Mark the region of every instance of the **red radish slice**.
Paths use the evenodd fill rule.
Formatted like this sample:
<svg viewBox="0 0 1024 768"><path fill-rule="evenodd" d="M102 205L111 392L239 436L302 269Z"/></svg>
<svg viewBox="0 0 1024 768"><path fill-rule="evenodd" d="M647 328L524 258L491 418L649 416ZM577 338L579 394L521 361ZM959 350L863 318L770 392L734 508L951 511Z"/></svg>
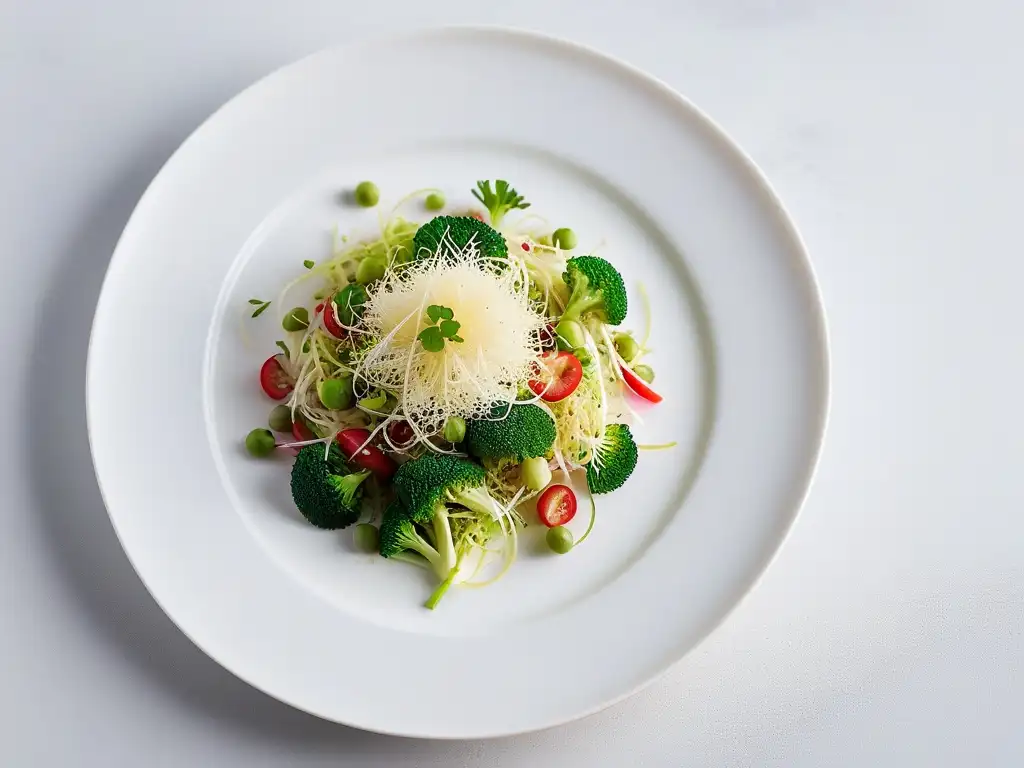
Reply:
<svg viewBox="0 0 1024 768"><path fill-rule="evenodd" d="M266 394L274 400L283 400L293 391L295 382L291 375L287 373L282 363L283 355L274 355L266 360L260 369L260 384Z"/></svg>
<svg viewBox="0 0 1024 768"><path fill-rule="evenodd" d="M542 368L539 378L528 381L529 388L544 400L548 402L557 402L564 399L573 393L579 385L583 376L583 367L578 358L570 352L565 351L547 353L542 357L541 364Z"/></svg>
<svg viewBox="0 0 1024 768"><path fill-rule="evenodd" d="M658 403L662 401L663 397L650 388L647 383L626 366L620 364L620 368L627 386L638 396L652 403Z"/></svg>
<svg viewBox="0 0 1024 768"><path fill-rule="evenodd" d="M352 428L341 431L336 438L343 453L348 459L361 468L369 470L377 477L383 480L389 480L397 468L395 462L378 448L372 445L367 445L359 450L370 437L370 431L359 428Z"/></svg>
<svg viewBox="0 0 1024 768"><path fill-rule="evenodd" d="M577 512L577 500L573 490L564 485L557 484L549 487L542 493L537 502L537 510L539 518L544 525L550 528L564 525L571 521Z"/></svg>

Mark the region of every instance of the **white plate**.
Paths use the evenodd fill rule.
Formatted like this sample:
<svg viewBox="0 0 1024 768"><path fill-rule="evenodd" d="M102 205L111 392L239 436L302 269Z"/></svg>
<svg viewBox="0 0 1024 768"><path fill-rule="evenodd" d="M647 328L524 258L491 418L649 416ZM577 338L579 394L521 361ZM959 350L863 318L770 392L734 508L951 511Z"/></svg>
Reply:
<svg viewBox="0 0 1024 768"><path fill-rule="evenodd" d="M821 442L827 405L827 358L823 317L813 277L797 234L760 173L708 118L670 89L621 63L571 44L519 32L461 29L322 52L267 77L229 102L188 139L158 175L140 202L114 254L96 314L88 368L89 425L96 469L113 524L136 570L162 608L209 656L266 693L323 717L374 731L432 737L480 737L540 729L596 711L650 681L707 635L751 587L781 543L806 491ZM454 590L434 613L420 607L429 586L418 570L352 551L349 534L321 532L303 523L288 502L287 461L254 462L241 449L245 433L264 422L270 403L259 393L256 372L278 336L274 308L258 321L248 320L250 296L270 297L309 260L327 256L332 226L363 236L374 228L377 212L348 207L340 194L363 178L375 179L390 202L419 187L441 186L452 200L470 202L468 191L477 178L509 178L554 225L570 225L581 235L581 252L595 248L619 265L630 285L645 281L653 307L652 361L666 400L636 429L640 442L680 441L675 451L645 453L626 489L602 498L592 539L565 558L544 553L538 525L527 530L523 555L503 581L485 590ZM643 311L634 299L627 326L642 328Z"/></svg>

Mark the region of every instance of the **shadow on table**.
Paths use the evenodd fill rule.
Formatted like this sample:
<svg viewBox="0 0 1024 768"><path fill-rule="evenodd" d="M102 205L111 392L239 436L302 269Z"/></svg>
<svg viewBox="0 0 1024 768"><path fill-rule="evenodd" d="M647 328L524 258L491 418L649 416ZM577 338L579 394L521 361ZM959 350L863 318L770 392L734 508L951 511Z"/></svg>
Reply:
<svg viewBox="0 0 1024 768"><path fill-rule="evenodd" d="M355 755L372 752L376 757L426 756L445 747L440 743L374 735L320 720L270 698L227 672L192 644L161 611L137 577L119 545L105 511L91 464L84 407L84 377L91 320L105 270L116 241L139 197L181 136L158 136L102 190L92 197L87 217L80 222L41 301L29 373L33 384L28 405L34 415L34 427L27 437L31 476L44 543L60 576L84 614L83 626L112 643L132 672L147 676L155 687L195 714L216 720L221 727L237 729L256 742L266 740L294 750Z"/></svg>

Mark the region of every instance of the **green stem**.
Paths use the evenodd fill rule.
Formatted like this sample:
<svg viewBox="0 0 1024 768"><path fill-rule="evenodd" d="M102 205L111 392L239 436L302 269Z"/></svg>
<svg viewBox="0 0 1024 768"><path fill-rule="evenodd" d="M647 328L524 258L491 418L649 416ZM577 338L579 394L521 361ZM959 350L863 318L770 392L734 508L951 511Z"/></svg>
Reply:
<svg viewBox="0 0 1024 768"><path fill-rule="evenodd" d="M451 570L448 576L437 588L426 602L425 607L431 610L435 609L437 605L444 596L453 583L458 570L458 565Z"/></svg>

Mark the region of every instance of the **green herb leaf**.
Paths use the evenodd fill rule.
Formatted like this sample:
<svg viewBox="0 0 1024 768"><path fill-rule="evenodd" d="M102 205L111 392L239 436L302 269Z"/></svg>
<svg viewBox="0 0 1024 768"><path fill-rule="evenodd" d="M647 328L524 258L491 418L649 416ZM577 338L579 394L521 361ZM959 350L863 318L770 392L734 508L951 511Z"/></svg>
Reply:
<svg viewBox="0 0 1024 768"><path fill-rule="evenodd" d="M251 317L255 318L259 316L270 306L271 302L268 301L260 306L252 313Z"/></svg>
<svg viewBox="0 0 1024 768"><path fill-rule="evenodd" d="M513 209L525 209L530 207L529 203L511 187L507 181L498 179L495 183L493 191L490 181L477 181L477 190L472 190L472 194L487 208L490 214L492 226L498 227L506 213Z"/></svg>
<svg viewBox="0 0 1024 768"><path fill-rule="evenodd" d="M312 260L304 260L303 262L303 266L308 270L313 268L315 264L316 263Z"/></svg>
<svg viewBox="0 0 1024 768"><path fill-rule="evenodd" d="M431 352L439 352L443 350L445 342L440 330L434 325L423 330L418 334L417 338L422 344L425 350Z"/></svg>
<svg viewBox="0 0 1024 768"><path fill-rule="evenodd" d="M461 337L457 335L450 337L450 340L457 343L463 343L464 339Z"/></svg>
<svg viewBox="0 0 1024 768"><path fill-rule="evenodd" d="M441 335L447 338L452 338L457 335L458 331L461 327L461 323L450 319L446 319L441 321L438 327Z"/></svg>
<svg viewBox="0 0 1024 768"><path fill-rule="evenodd" d="M262 299L252 298L248 300L248 303L252 305L260 305L265 303Z"/></svg>
<svg viewBox="0 0 1024 768"><path fill-rule="evenodd" d="M279 340L275 342L276 346L280 348L285 355L290 358L290 353L289 349L284 341Z"/></svg>

